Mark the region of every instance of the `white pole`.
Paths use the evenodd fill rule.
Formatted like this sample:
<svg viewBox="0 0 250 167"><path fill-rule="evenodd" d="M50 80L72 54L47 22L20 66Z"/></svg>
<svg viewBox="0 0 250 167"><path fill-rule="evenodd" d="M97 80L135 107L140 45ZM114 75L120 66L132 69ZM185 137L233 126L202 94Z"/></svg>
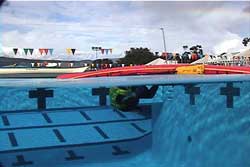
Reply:
<svg viewBox="0 0 250 167"><path fill-rule="evenodd" d="M166 44L165 37L164 28L160 28L162 31L163 39L164 49L165 55L167 53L166 48ZM166 56L166 61L167 59L167 54Z"/></svg>

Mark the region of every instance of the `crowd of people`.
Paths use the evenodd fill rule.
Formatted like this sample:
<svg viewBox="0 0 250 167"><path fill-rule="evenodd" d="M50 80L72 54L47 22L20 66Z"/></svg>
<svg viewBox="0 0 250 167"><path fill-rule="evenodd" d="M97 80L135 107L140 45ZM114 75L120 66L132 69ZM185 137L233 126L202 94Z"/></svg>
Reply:
<svg viewBox="0 0 250 167"><path fill-rule="evenodd" d="M170 61L173 60L178 62L176 63L191 63L199 59L204 57L205 55L203 54L203 50L201 45L195 45L197 46L192 46L189 50L188 52L188 46L183 46L184 52L182 54L176 53L166 53L161 56L163 58Z"/></svg>
<svg viewBox="0 0 250 167"><path fill-rule="evenodd" d="M168 53L167 56L160 56L164 59L171 61L177 61L177 63L191 63L199 59L204 57L205 55L197 53L184 52L183 54L175 53L177 54L173 53Z"/></svg>

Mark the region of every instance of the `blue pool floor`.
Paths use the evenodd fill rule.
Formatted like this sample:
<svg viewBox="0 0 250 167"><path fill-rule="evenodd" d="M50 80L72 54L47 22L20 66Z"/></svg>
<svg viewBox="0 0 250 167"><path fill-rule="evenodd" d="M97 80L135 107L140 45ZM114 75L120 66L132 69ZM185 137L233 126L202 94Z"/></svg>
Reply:
<svg viewBox="0 0 250 167"><path fill-rule="evenodd" d="M0 126L0 136L1 140L0 145L0 166L47 166L63 164L67 163L72 164L95 162L95 163L112 162L122 159L134 157L141 153L150 149L152 142L151 114L148 107L141 108L144 111L125 112L117 111L110 107L97 107L93 108L82 108L47 111L37 111L5 113L1 113Z"/></svg>

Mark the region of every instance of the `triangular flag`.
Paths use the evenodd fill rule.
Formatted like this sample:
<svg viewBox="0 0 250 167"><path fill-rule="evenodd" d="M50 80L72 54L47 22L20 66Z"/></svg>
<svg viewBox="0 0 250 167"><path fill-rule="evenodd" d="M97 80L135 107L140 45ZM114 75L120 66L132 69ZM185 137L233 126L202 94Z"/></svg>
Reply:
<svg viewBox="0 0 250 167"><path fill-rule="evenodd" d="M111 54L112 54L112 49L109 49Z"/></svg>
<svg viewBox="0 0 250 167"><path fill-rule="evenodd" d="M101 53L104 54L104 49L101 49Z"/></svg>
<svg viewBox="0 0 250 167"><path fill-rule="evenodd" d="M25 55L29 54L28 53L28 51L29 49L24 48Z"/></svg>
<svg viewBox="0 0 250 167"><path fill-rule="evenodd" d="M109 50L109 49L105 49L106 53L107 55Z"/></svg>
<svg viewBox="0 0 250 167"><path fill-rule="evenodd" d="M45 49L39 49L40 54L42 55L44 50Z"/></svg>
<svg viewBox="0 0 250 167"><path fill-rule="evenodd" d="M44 49L46 56L48 53L48 49Z"/></svg>
<svg viewBox="0 0 250 167"><path fill-rule="evenodd" d="M71 48L67 48L66 51L68 55L70 55L72 51L71 52Z"/></svg>
<svg viewBox="0 0 250 167"><path fill-rule="evenodd" d="M50 55L54 54L53 53L53 49L49 49Z"/></svg>
<svg viewBox="0 0 250 167"><path fill-rule="evenodd" d="M16 55L18 51L18 48L13 48L14 54Z"/></svg>
<svg viewBox="0 0 250 167"><path fill-rule="evenodd" d="M29 51L32 56L34 49L31 49L30 47Z"/></svg>
<svg viewBox="0 0 250 167"><path fill-rule="evenodd" d="M71 49L73 56L75 53L76 49Z"/></svg>

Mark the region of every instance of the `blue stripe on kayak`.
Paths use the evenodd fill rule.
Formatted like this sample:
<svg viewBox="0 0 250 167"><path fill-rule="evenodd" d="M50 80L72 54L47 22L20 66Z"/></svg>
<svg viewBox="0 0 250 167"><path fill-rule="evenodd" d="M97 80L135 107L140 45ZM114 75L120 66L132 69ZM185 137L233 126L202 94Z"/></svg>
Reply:
<svg viewBox="0 0 250 167"><path fill-rule="evenodd" d="M66 127L75 126L84 125L101 124L116 123L120 122L137 121L149 120L151 118L143 118L141 119L135 119L119 120L103 121L94 122L78 123L67 124L51 125L47 125L31 126L23 127L7 128L0 128L0 132L3 131L12 130L16 130L33 129L47 128L58 127Z"/></svg>
<svg viewBox="0 0 250 167"><path fill-rule="evenodd" d="M0 151L0 154L12 153L23 152L33 151L42 150L48 150L52 149L67 148L77 147L90 146L101 145L106 144L110 144L124 142L128 142L142 139L143 138L152 134L152 131L141 136L134 138L126 139L122 139L114 141L107 141L97 142L89 143L73 144L64 145L50 146L45 147L31 148L25 148L13 150L8 150Z"/></svg>

